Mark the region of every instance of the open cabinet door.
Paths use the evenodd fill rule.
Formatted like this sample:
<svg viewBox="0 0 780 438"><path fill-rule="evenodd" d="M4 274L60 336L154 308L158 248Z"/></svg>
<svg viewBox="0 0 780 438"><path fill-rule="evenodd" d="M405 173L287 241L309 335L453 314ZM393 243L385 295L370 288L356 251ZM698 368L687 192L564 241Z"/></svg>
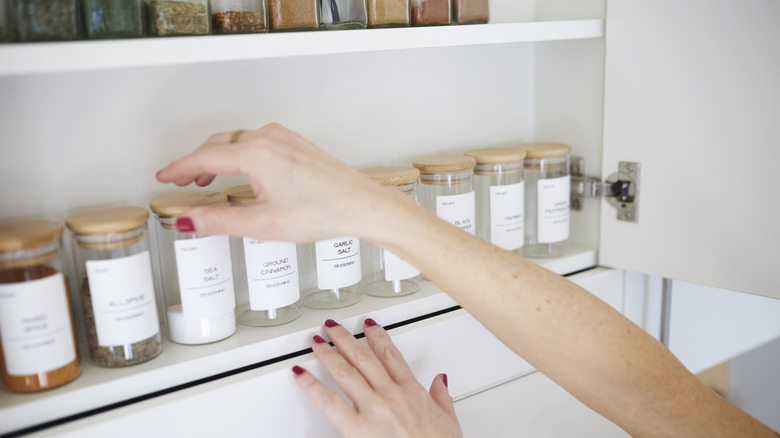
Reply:
<svg viewBox="0 0 780 438"><path fill-rule="evenodd" d="M616 209L603 200L600 263L609 266L733 290L780 298L780 111L780 2L773 0L608 0L606 26L605 115L603 166L604 178L617 171L620 160L641 163L637 222L618 221Z"/></svg>

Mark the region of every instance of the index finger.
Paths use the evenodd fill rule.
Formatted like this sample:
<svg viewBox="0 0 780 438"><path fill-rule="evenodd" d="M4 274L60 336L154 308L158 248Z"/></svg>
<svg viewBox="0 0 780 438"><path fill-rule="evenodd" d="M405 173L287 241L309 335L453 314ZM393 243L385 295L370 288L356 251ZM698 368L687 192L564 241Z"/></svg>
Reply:
<svg viewBox="0 0 780 438"><path fill-rule="evenodd" d="M208 176L223 174L245 174L242 166L245 160L241 158L246 153L247 145L239 144L213 144L205 143L195 151L170 163L157 173L157 179L161 182L172 182L181 186L186 185L200 178L201 183Z"/></svg>

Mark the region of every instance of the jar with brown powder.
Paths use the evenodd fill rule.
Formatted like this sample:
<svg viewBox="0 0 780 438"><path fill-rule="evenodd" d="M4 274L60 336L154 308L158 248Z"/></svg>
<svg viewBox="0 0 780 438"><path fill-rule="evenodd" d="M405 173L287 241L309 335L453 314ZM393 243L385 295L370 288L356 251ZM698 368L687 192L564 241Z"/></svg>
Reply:
<svg viewBox="0 0 780 438"><path fill-rule="evenodd" d="M60 250L64 227L59 223L47 221L25 221L0 224L0 373L5 386L9 391L32 392L58 387L75 379L81 372L77 353L65 277L61 271Z"/></svg>
<svg viewBox="0 0 780 438"><path fill-rule="evenodd" d="M270 17L269 28L271 32L286 31L298 31L319 30L319 0L268 0L268 12Z"/></svg>
<svg viewBox="0 0 780 438"><path fill-rule="evenodd" d="M367 0L367 28L407 27L411 25L410 4L410 0Z"/></svg>
<svg viewBox="0 0 780 438"><path fill-rule="evenodd" d="M451 0L411 0L411 22L413 26L423 26L446 25L451 24Z"/></svg>
<svg viewBox="0 0 780 438"><path fill-rule="evenodd" d="M212 33L217 34L258 33L267 32L268 28L267 24L266 5L266 0L210 0L212 24Z"/></svg>
<svg viewBox="0 0 780 438"><path fill-rule="evenodd" d="M455 24L486 24L489 20L489 0L452 0L453 11L452 12L452 19Z"/></svg>

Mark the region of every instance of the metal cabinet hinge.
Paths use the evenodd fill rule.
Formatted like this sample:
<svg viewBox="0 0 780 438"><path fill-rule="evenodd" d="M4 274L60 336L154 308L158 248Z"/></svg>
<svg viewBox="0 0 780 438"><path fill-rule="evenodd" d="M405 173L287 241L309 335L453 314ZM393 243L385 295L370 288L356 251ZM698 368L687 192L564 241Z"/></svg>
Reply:
<svg viewBox="0 0 780 438"><path fill-rule="evenodd" d="M606 197L609 204L617 208L617 220L635 222L639 219L637 212L639 189L640 163L620 161L618 172L611 174L604 183L600 179L584 176L584 159L580 157L571 157L570 165L571 183L571 209L576 210L581 210L584 197Z"/></svg>

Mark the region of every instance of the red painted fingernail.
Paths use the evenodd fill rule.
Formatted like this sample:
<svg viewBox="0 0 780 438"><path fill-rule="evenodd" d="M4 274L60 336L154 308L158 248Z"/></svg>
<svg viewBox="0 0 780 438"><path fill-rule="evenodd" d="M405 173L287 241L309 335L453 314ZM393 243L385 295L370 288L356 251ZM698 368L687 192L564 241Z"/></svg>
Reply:
<svg viewBox="0 0 780 438"><path fill-rule="evenodd" d="M295 375L299 375L298 376L304 373L305 371L306 370L301 367L296 365L296 366L293 367L292 370L295 374Z"/></svg>
<svg viewBox="0 0 780 438"><path fill-rule="evenodd" d="M371 318L367 318L364 322L365 325L370 327L378 325L375 320L374 320Z"/></svg>
<svg viewBox="0 0 780 438"><path fill-rule="evenodd" d="M338 326L339 324L335 321L331 319L329 319L325 321L325 326L329 328L332 328Z"/></svg>
<svg viewBox="0 0 780 438"><path fill-rule="evenodd" d="M321 344L326 342L322 337L318 335L314 335L313 338L314 342Z"/></svg>
<svg viewBox="0 0 780 438"><path fill-rule="evenodd" d="M191 218L184 216L176 218L176 227L178 231L183 232L194 232L195 228L194 224Z"/></svg>
<svg viewBox="0 0 780 438"><path fill-rule="evenodd" d="M446 373L443 373L442 376L442 381L446 388L447 386L448 388L448 378Z"/></svg>

